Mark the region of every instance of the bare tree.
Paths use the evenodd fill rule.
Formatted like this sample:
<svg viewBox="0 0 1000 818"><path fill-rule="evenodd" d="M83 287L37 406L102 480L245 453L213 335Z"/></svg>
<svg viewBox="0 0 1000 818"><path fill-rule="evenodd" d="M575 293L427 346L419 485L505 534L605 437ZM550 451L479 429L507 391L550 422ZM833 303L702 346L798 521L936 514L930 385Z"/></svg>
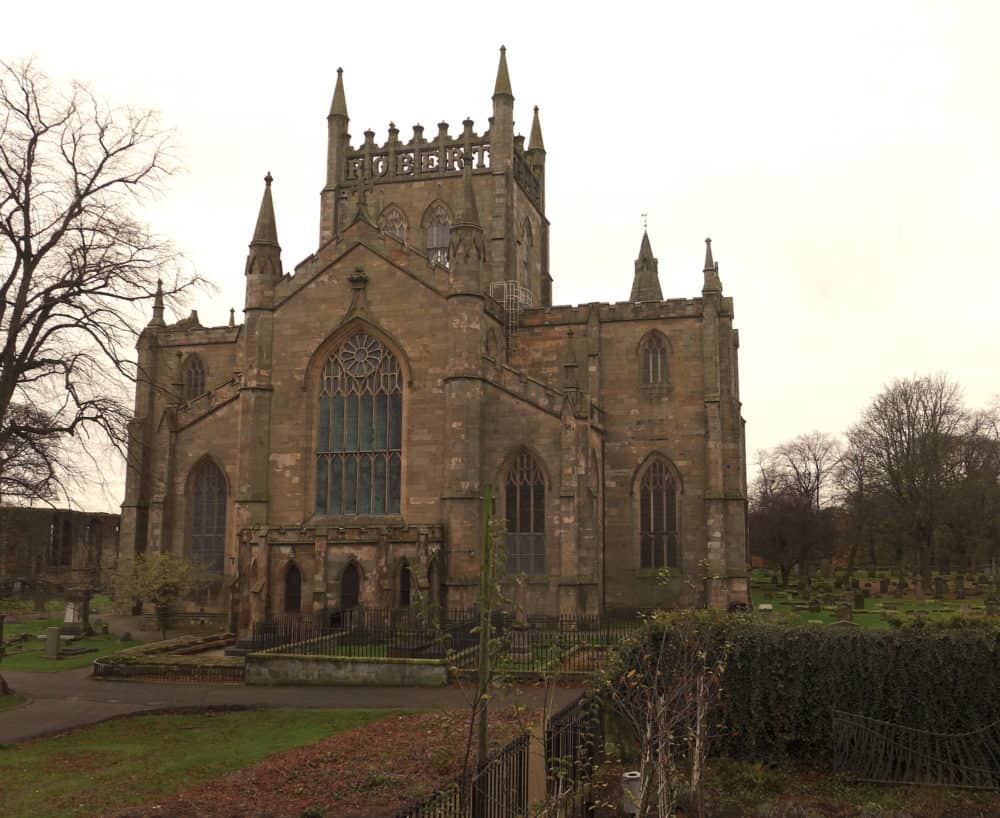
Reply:
<svg viewBox="0 0 1000 818"><path fill-rule="evenodd" d="M771 450L758 452L758 472L750 487L748 524L752 552L780 570L783 584L787 584L789 572L796 565L807 578L814 561L832 553L835 545L833 509L828 507L833 476L840 458L840 444L831 436L816 431L798 437Z"/></svg>
<svg viewBox="0 0 1000 818"><path fill-rule="evenodd" d="M70 435L89 443L105 438L123 450L130 411L127 381L138 376L131 349L141 328L140 302L152 299L175 256L169 244L153 235L136 216L136 207L158 189L171 170L168 134L160 130L152 112L108 108L82 84L56 89L31 62L18 65L0 63L0 470L0 489L22 499L50 499L68 465L64 442ZM173 276L164 293L169 298L191 285L196 278Z"/></svg>
<svg viewBox="0 0 1000 818"><path fill-rule="evenodd" d="M929 586L934 540L949 490L961 473L960 442L966 431L969 415L963 405L959 386L943 375L897 380L888 385L868 406L853 436L853 441L865 451L912 541L917 569Z"/></svg>
<svg viewBox="0 0 1000 818"><path fill-rule="evenodd" d="M813 507L819 511L831 497L830 487L838 464L842 456L841 445L838 440L829 434L815 431L800 435L776 448L773 457L778 466L780 479L784 487L808 499Z"/></svg>

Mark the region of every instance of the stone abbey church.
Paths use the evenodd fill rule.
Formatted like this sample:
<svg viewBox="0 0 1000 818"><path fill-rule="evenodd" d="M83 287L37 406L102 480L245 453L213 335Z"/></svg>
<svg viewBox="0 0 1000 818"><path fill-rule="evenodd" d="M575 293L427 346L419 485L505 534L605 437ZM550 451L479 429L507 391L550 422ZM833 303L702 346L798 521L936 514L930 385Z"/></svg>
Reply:
<svg viewBox="0 0 1000 818"><path fill-rule="evenodd" d="M140 369L121 527L121 557L148 550L167 550L199 560L219 575L203 609L242 629L254 621L354 606L405 607L424 600L451 609L472 607L477 599L484 489L494 486L496 515L506 521L506 568L511 580L524 574L527 613L569 615L666 605L735 606L747 601L746 473L732 298L725 297L708 242L701 298L664 299L649 236L642 235L629 291L625 261L607 277L621 281L622 302L555 307L551 302L544 146L536 107L528 143L514 132L514 102L505 54L501 51L488 128L479 134L469 119L456 134L443 122L433 134L416 125L408 142L391 123L383 145L367 130L362 143L352 145L344 84L339 70L327 122L329 139L317 251L287 274L282 262L268 174L246 264L245 323L203 328L195 315L167 325L161 297L138 344Z"/></svg>

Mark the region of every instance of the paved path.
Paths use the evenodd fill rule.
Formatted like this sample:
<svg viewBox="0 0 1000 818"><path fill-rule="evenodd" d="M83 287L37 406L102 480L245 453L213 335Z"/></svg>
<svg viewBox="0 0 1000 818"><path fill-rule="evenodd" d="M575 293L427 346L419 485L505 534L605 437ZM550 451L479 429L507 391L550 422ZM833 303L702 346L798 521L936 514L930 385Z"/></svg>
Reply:
<svg viewBox="0 0 1000 818"><path fill-rule="evenodd" d="M475 693L472 683L435 688L357 686L353 687L326 687L304 686L263 687L228 684L201 684L97 680L92 677L90 667L77 670L49 673L2 671L11 688L31 698L30 704L0 712L0 743L8 744L60 732L120 715L165 708L223 706L248 706L326 708L373 708L396 707L431 708L468 708ZM518 693L520 702L529 706L541 706L544 694L540 686L523 686ZM562 687L555 690L556 707L579 695L580 688ZM512 700L513 692L504 689L497 698L499 704Z"/></svg>

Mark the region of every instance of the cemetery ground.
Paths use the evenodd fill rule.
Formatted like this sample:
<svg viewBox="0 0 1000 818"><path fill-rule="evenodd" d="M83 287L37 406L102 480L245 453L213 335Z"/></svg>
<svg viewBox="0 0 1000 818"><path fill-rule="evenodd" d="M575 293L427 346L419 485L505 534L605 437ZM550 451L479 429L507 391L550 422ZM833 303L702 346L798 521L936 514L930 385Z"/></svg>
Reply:
<svg viewBox="0 0 1000 818"><path fill-rule="evenodd" d="M131 639L125 639L113 634L96 634L75 640L67 645L75 651L74 655L63 655L56 659L46 658L44 637L47 628L61 626L61 620L54 618L9 622L4 626L5 651L0 663L0 669L41 672L57 672L90 666L95 658L116 653L140 643Z"/></svg>
<svg viewBox="0 0 1000 818"><path fill-rule="evenodd" d="M986 614L985 589L967 585L964 598L958 599L955 594L955 574L945 578L947 592L937 598L932 594L917 593L911 579L906 593L896 593L894 580L890 583L891 591L882 594L879 582L889 574L885 571L858 571L854 575L859 584L859 589L847 589L847 579L843 577L844 588L836 588L831 580L815 578L808 590L803 589L796 578L791 578L786 588L772 582L772 572L755 568L752 574L752 596L755 607L768 606L773 610L761 612L763 617L786 624L829 624L838 621L837 607L845 602L852 607L852 621L862 628L878 629L917 624L947 624L961 627L963 619L969 624L984 623ZM855 602L855 590L861 597Z"/></svg>
<svg viewBox="0 0 1000 818"><path fill-rule="evenodd" d="M205 713L145 715L116 719L61 735L0 749L0 799L5 817L62 818L104 815L120 818L254 816L298 818L302 814L367 817L385 815L428 793L460 772L464 759L469 716L468 710L310 710L276 709ZM491 748L499 748L521 732L532 714L506 707L491 714Z"/></svg>

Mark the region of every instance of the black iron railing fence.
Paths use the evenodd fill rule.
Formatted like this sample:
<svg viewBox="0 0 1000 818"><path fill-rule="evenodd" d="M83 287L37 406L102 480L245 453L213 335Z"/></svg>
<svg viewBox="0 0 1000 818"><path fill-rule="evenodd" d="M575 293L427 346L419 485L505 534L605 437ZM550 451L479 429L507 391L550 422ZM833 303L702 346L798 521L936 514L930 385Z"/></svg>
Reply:
<svg viewBox="0 0 1000 818"><path fill-rule="evenodd" d="M391 818L528 818L528 790L529 734L523 734L490 756L472 773L462 774L430 795L394 814Z"/></svg>
<svg viewBox="0 0 1000 818"><path fill-rule="evenodd" d="M604 760L604 737L602 716L598 702L581 696L553 715L547 722L544 736L547 797L559 807L558 814L570 818L584 818L593 814L595 803L593 788L598 767Z"/></svg>
<svg viewBox="0 0 1000 818"><path fill-rule="evenodd" d="M470 672L475 669L480 614L475 609L442 611L430 617L414 609L382 609L358 607L348 610L329 611L319 620L276 620L254 624L250 637L239 644L253 650L269 650L278 653L338 657L449 659L457 670ZM590 616L530 616L520 621L505 612L497 612L491 617L495 667L502 672L591 674L603 668L610 648L621 643L642 626L642 619L636 614L609 614Z"/></svg>

